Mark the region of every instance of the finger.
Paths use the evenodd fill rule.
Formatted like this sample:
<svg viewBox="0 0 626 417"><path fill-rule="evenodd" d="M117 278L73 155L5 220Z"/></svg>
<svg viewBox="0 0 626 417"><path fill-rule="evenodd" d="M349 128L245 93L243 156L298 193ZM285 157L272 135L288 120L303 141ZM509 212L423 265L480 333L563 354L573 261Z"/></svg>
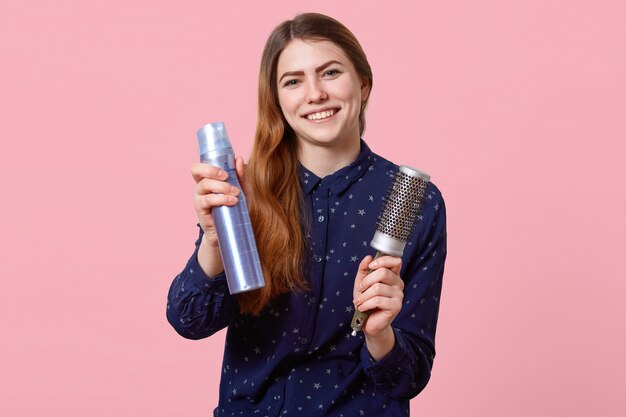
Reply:
<svg viewBox="0 0 626 417"><path fill-rule="evenodd" d="M240 190L236 187L227 182L208 178L204 178L196 184L196 194L200 195L211 194L211 193L218 194L226 194L235 196L239 194Z"/></svg>
<svg viewBox="0 0 626 417"><path fill-rule="evenodd" d="M390 297L376 296L365 301L357 305L357 309L362 312L378 309L384 312L391 317L395 317L400 311L402 306L402 299L395 297Z"/></svg>
<svg viewBox="0 0 626 417"><path fill-rule="evenodd" d="M212 194L200 195L196 195L195 206L199 214L209 213L213 207L220 206L232 206L237 204L238 199L234 196L226 194Z"/></svg>
<svg viewBox="0 0 626 417"><path fill-rule="evenodd" d="M386 255L372 261L369 266L370 269L375 270L381 268L386 268L391 270L398 274L399 274L402 266L402 259L399 257L397 257Z"/></svg>
<svg viewBox="0 0 626 417"><path fill-rule="evenodd" d="M243 157L239 156L235 156L235 170L240 182L245 178L245 165Z"/></svg>
<svg viewBox="0 0 626 417"><path fill-rule="evenodd" d="M366 291L361 292L354 301L354 304L358 306L366 301L375 297L398 298L403 299L403 292L399 288L378 282L369 287Z"/></svg>
<svg viewBox="0 0 626 417"><path fill-rule="evenodd" d="M246 169L245 163L243 157L237 156L235 159L235 167L238 178L240 184L243 189L244 194L246 197L250 196L250 190L251 192L250 186L247 181L245 173Z"/></svg>
<svg viewBox="0 0 626 417"><path fill-rule="evenodd" d="M364 277L361 281L361 292L365 292L373 285L380 283L397 288L401 291L404 289L404 283L400 276L393 271L389 269L385 268L381 268L374 271L368 275Z"/></svg>
<svg viewBox="0 0 626 417"><path fill-rule="evenodd" d="M357 273L355 278L353 292L353 298L356 298L361 291L362 285L361 283L364 277L368 274L369 270L368 266L371 262L373 258L372 256L368 255L361 261L358 267Z"/></svg>
<svg viewBox="0 0 626 417"><path fill-rule="evenodd" d="M224 181L228 178L228 174L223 170L218 167L204 163L193 163L191 167L191 173L193 177L195 182L199 182L204 178L209 178L216 179Z"/></svg>

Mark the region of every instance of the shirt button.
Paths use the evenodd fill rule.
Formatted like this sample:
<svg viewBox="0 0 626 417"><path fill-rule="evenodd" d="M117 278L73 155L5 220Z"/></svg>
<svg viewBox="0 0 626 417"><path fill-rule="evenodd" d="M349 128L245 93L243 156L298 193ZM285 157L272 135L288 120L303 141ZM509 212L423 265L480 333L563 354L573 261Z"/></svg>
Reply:
<svg viewBox="0 0 626 417"><path fill-rule="evenodd" d="M317 301L315 297L310 297L309 301L312 303L315 303Z"/></svg>
<svg viewBox="0 0 626 417"><path fill-rule="evenodd" d="M316 255L314 257L314 261L319 263L320 261L321 263L322 258L320 256Z"/></svg>
<svg viewBox="0 0 626 417"><path fill-rule="evenodd" d="M318 218L318 222L324 222L325 218L323 215L320 215Z"/></svg>
<svg viewBox="0 0 626 417"><path fill-rule="evenodd" d="M308 343L308 339L306 337L302 337L304 338L301 338L301 343L304 344Z"/></svg>
<svg viewBox="0 0 626 417"><path fill-rule="evenodd" d="M274 400L280 400L281 396L279 395L275 395L274 398Z"/></svg>

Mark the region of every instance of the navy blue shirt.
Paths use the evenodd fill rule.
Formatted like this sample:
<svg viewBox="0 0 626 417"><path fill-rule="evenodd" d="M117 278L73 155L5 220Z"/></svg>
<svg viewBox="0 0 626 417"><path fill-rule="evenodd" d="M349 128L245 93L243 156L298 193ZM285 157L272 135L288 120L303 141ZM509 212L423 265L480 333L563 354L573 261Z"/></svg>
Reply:
<svg viewBox="0 0 626 417"><path fill-rule="evenodd" d="M362 333L352 337L350 324L354 313L353 286L359 262L367 255L374 255L376 251L369 246L385 196L399 167L372 153L362 140L361 151L353 163L322 179L300 165L299 172L304 198L304 208L310 227L307 237L310 249L306 270L309 291L284 294L256 317L239 313L236 301L228 292L224 274L209 280L197 263L197 253L202 237L201 228L195 251L182 272L175 277L168 294L167 319L179 334L190 339L204 339L228 325L221 377L219 403L214 412L214 416L409 416L409 399L417 395L428 382L435 353L434 342L446 252L445 206L441 195L433 183L429 185L422 211L409 238L403 257L401 276L405 283L403 308L392 324L396 340L393 350L381 360L375 362L369 354Z"/></svg>

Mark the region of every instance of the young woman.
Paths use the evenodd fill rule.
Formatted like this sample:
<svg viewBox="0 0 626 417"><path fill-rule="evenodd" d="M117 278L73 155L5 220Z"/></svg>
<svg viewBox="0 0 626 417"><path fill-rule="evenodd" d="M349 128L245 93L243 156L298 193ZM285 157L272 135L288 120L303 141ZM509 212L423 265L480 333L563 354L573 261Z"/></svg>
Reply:
<svg viewBox="0 0 626 417"><path fill-rule="evenodd" d="M200 229L195 251L182 272L174 279L168 296L167 317L172 326L185 338L196 339L207 337L228 325L220 387L220 401L213 415L304 416L409 416L409 401L427 385L435 353L434 340L446 251L445 208L439 191L431 182L424 205L401 259L387 255L374 261L369 243L374 233L384 197L399 167L373 153L361 138L365 125L364 113L372 86L372 73L363 50L351 32L335 19L317 14L302 14L278 26L271 34L263 52L259 81L259 113L254 146L248 167L237 157L237 172L249 205L266 282L263 289L232 296L228 293L210 208L235 204L241 192L224 181L228 175L219 168L197 163L191 167L196 186L195 203ZM352 337L350 325L355 309L371 312L362 332Z"/></svg>

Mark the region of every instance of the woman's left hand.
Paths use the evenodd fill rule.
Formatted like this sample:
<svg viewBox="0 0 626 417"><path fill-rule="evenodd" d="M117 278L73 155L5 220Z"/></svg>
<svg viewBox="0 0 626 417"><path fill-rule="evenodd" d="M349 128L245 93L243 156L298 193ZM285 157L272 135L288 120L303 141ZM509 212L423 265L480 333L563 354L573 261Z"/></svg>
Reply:
<svg viewBox="0 0 626 417"><path fill-rule="evenodd" d="M404 283L399 275L402 264L401 257L383 256L375 260L370 255L361 260L354 284L354 304L359 311L370 311L369 316L363 328L365 335L375 339L391 332L390 325L402 308ZM368 275L370 268L372 272Z"/></svg>

